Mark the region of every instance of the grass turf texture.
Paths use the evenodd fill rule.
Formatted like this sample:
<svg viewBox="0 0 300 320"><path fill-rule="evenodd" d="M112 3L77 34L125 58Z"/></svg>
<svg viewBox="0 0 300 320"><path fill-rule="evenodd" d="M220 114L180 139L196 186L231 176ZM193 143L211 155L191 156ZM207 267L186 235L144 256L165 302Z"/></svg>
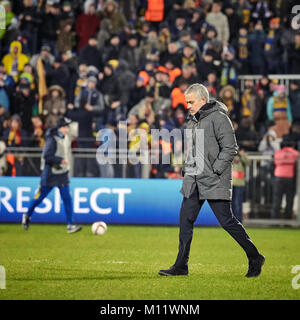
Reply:
<svg viewBox="0 0 300 320"><path fill-rule="evenodd" d="M0 300L9 299L90 299L137 300L160 299L164 300L237 299L300 299L300 290L292 289L292 280L295 275L291 273L292 266L300 264L300 229L268 229L248 228L247 231L259 249L267 258L260 277L248 279L244 277L248 267L248 261L243 251L225 231L217 227L201 227L195 228L190 257L190 273L188 277L162 277L157 274L159 269L169 267L176 258L178 243L178 227L108 226L108 232L103 236L96 236L91 233L90 226L84 226L81 232L69 235L64 225L31 225L29 231L23 231L21 225L12 225L0 224L0 264L6 268L6 290L0 290Z"/></svg>

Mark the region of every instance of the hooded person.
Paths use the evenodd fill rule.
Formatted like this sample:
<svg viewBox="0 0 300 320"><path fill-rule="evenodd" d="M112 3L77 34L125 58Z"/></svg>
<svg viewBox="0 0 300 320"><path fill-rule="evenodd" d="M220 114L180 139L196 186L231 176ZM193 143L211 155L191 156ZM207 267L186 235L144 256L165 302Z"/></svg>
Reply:
<svg viewBox="0 0 300 320"><path fill-rule="evenodd" d="M268 120L272 121L280 118L284 119L285 117L289 122L293 121L290 103L290 101L286 93L286 87L283 85L277 85L273 94L273 96L268 99L267 106L267 112Z"/></svg>
<svg viewBox="0 0 300 320"><path fill-rule="evenodd" d="M84 12L77 18L76 23L76 34L77 34L79 38L77 50L80 51L80 49L87 45L89 40L92 36L98 32L100 25L100 19L96 13L95 1L91 0L86 0L84 4Z"/></svg>
<svg viewBox="0 0 300 320"><path fill-rule="evenodd" d="M44 103L43 111L43 115L45 118L45 124L47 128L56 127L59 119L65 114L66 110L65 94L65 90L61 87L57 85L54 85L49 88L49 91Z"/></svg>
<svg viewBox="0 0 300 320"><path fill-rule="evenodd" d="M106 0L104 6L103 5L102 16L101 27L99 32L98 34L99 48L103 48L105 44L106 41L110 39L113 34L118 33L116 34L121 33L127 24L127 21L123 13L118 10L118 3L112 0Z"/></svg>
<svg viewBox="0 0 300 320"><path fill-rule="evenodd" d="M51 191L54 187L58 187L65 209L67 225L67 233L73 233L81 230L81 227L73 223L73 214L72 199L70 193L69 182L69 172L70 168L68 158L68 149L71 147L65 143L65 139L69 132L69 127L73 120L62 116L57 123L57 127L49 129L46 134L46 143L42 154L41 165L42 174L39 188L34 198L31 202L29 206L28 212L23 214L22 219L23 229L28 230L31 219L35 209Z"/></svg>
<svg viewBox="0 0 300 320"><path fill-rule="evenodd" d="M6 73L11 76L12 76L15 82L17 83L19 78L19 74L24 70L25 65L29 63L29 60L27 56L23 53L22 52L22 45L20 41L13 41L10 45L10 52L3 57L2 62L5 68Z"/></svg>

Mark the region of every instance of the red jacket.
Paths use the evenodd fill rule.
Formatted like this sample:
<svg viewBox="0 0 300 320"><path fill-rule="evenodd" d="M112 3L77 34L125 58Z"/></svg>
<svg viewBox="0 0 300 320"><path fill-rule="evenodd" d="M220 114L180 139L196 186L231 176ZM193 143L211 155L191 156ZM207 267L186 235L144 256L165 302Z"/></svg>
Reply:
<svg viewBox="0 0 300 320"><path fill-rule="evenodd" d="M276 151L275 150L274 159L275 169L274 173L275 177L284 178L291 178L295 177L296 167L296 165L298 157L299 152L291 147L285 147L281 149Z"/></svg>
<svg viewBox="0 0 300 320"><path fill-rule="evenodd" d="M88 44L88 40L89 40L91 36L95 35L98 32L100 24L100 18L96 15L91 15L83 13L77 18L76 23L76 32L79 37L78 50L78 51L83 47Z"/></svg>

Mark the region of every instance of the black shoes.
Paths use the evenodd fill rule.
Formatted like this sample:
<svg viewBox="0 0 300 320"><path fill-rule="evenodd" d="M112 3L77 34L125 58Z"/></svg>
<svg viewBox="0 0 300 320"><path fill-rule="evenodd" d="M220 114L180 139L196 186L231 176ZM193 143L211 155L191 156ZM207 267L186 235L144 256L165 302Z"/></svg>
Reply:
<svg viewBox="0 0 300 320"><path fill-rule="evenodd" d="M188 274L188 269L181 269L174 266L173 266L166 270L160 270L158 274L164 276L187 276Z"/></svg>
<svg viewBox="0 0 300 320"><path fill-rule="evenodd" d="M265 257L263 255L259 255L257 258L253 259L249 259L249 267L248 272L246 275L246 277L257 277L260 275L262 267L265 261Z"/></svg>
<svg viewBox="0 0 300 320"><path fill-rule="evenodd" d="M264 256L260 254L257 258L253 259L249 259L249 267L248 272L245 276L249 278L252 277L257 277L260 275L262 267L263 266L265 262L265 258ZM166 270L160 270L158 274L164 276L187 276L188 274L188 269L183 269L173 266Z"/></svg>

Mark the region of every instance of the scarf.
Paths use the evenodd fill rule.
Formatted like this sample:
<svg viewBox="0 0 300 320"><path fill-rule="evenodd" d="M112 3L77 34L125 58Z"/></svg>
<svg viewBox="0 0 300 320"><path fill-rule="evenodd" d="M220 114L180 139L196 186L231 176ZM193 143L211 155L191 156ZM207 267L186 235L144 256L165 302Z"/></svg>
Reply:
<svg viewBox="0 0 300 320"><path fill-rule="evenodd" d="M39 102L38 108L39 112L39 114L42 114L43 100L43 99L48 93L47 85L46 82L45 71L42 59L43 58L39 57L37 64L38 83Z"/></svg>
<svg viewBox="0 0 300 320"><path fill-rule="evenodd" d="M20 130L10 130L8 138L8 144L9 146L16 145L20 145L22 141L21 136Z"/></svg>

